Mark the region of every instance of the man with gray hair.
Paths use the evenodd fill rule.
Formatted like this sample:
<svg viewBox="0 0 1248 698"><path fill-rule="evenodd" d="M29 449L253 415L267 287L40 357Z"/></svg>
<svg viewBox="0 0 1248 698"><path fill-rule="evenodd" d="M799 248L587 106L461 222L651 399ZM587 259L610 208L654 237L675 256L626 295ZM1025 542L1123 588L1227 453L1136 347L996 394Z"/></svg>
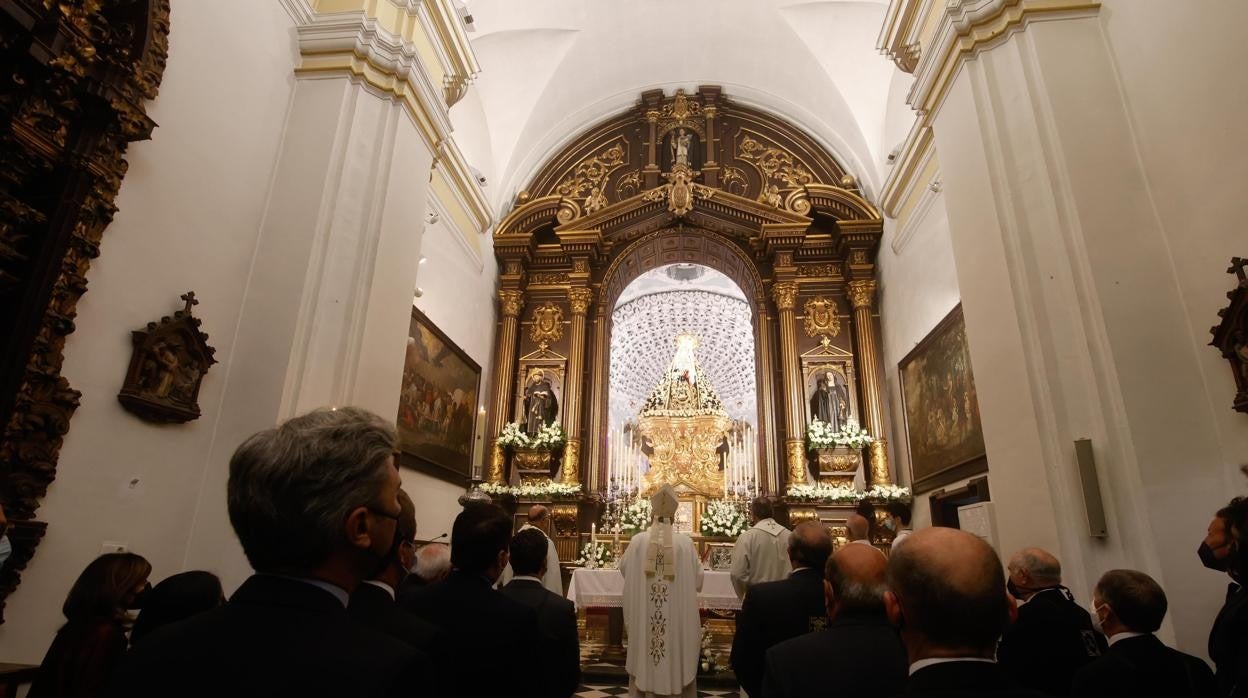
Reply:
<svg viewBox="0 0 1248 698"><path fill-rule="evenodd" d="M899 694L904 686L908 664L906 651L884 612L887 560L863 546L844 546L827 560L823 585L828 624L825 629L781 642L767 650L762 694L763 698L802 698L826 693L834 685L837 693L849 696Z"/></svg>
<svg viewBox="0 0 1248 698"><path fill-rule="evenodd" d="M451 568L450 548L444 543L429 543L417 549L414 574L426 585L436 583L444 579L449 575Z"/></svg>
<svg viewBox="0 0 1248 698"><path fill-rule="evenodd" d="M1062 583L1060 563L1054 555L1038 547L1028 547L1016 552L1007 563L1007 590L1019 603L1017 619L1004 634L998 648L998 662L1020 684L1058 697L1070 695L1072 681L1076 671L1101 655L1105 648L1104 640L1093 628L1089 615Z"/></svg>
<svg viewBox="0 0 1248 698"><path fill-rule="evenodd" d="M129 655L115 679L109 694L128 698L173 695L192 698L224 696L409 696L429 663L420 652L404 643L354 622L346 611L349 595L367 578L377 573L392 555L400 513L398 472L393 457L397 443L393 424L365 410L347 407L314 411L252 436L237 449L230 461L227 500L230 521L255 572L221 608L157 630Z"/></svg>

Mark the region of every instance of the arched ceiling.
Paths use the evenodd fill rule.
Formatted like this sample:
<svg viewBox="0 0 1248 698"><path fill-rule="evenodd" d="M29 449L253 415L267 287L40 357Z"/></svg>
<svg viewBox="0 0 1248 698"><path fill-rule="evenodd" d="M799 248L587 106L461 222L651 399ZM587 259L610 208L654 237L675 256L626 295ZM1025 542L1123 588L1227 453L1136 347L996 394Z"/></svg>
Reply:
<svg viewBox="0 0 1248 698"><path fill-rule="evenodd" d="M897 68L874 48L888 0L625 0L467 0L476 30L470 36L482 70L467 97L452 109L455 137L471 162L488 179L487 194L499 215L511 206L514 195L557 149L600 119L633 106L645 89L683 87L691 93L701 84L720 85L728 98L776 113L807 131L858 177L869 199L874 197L883 179L882 163L893 143L883 143L887 96Z"/></svg>

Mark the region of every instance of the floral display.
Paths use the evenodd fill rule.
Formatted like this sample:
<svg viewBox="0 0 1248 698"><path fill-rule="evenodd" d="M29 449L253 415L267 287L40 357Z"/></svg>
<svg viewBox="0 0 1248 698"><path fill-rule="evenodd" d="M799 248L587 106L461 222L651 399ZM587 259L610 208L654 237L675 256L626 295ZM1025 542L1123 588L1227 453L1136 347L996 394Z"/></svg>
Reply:
<svg viewBox="0 0 1248 698"><path fill-rule="evenodd" d="M508 449L541 449L552 450L563 446L566 441L566 435L561 425L554 423L544 425L536 436L530 435L525 432L519 422L512 422L505 425L497 440L498 445Z"/></svg>
<svg viewBox="0 0 1248 698"><path fill-rule="evenodd" d="M862 500L883 501L902 501L910 499L911 495L909 488L890 485L875 485L865 491L842 485L829 485L820 483L811 485L791 485L786 492L788 497L803 501L830 503L855 503Z"/></svg>
<svg viewBox="0 0 1248 698"><path fill-rule="evenodd" d="M621 512L619 525L620 533L627 534L637 533L648 528L651 522L652 514L651 501L646 498L639 498L624 507Z"/></svg>
<svg viewBox="0 0 1248 698"><path fill-rule="evenodd" d="M568 484L552 481L544 481L539 483L523 484L517 487L490 483L484 483L479 486L480 490L492 496L510 493L518 498L531 499L565 499L578 497L582 491L582 486L578 484Z"/></svg>
<svg viewBox="0 0 1248 698"><path fill-rule="evenodd" d="M722 500L713 500L708 502L700 520L700 533L705 536L735 538L748 529L748 521L744 512L738 504Z"/></svg>
<svg viewBox="0 0 1248 698"><path fill-rule="evenodd" d="M580 556L574 563L589 569L607 568L613 560L613 554L609 545L600 541L585 544L581 549Z"/></svg>
<svg viewBox="0 0 1248 698"><path fill-rule="evenodd" d="M811 450L823 448L844 447L856 450L864 448L875 441L868 431L860 427L856 420L851 418L839 429L833 429L831 425L814 418L807 427L806 436L807 447Z"/></svg>
<svg viewBox="0 0 1248 698"><path fill-rule="evenodd" d="M701 673L708 674L714 673L717 668L717 664L714 653L712 649L712 636L709 628L704 624L702 627L700 646L701 650L700 655L699 669Z"/></svg>

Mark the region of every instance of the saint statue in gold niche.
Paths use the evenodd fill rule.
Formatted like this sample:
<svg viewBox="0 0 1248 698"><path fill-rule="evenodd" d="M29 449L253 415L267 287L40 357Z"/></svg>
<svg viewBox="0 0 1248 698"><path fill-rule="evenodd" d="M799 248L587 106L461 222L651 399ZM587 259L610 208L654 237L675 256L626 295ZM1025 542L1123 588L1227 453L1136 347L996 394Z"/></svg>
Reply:
<svg viewBox="0 0 1248 698"><path fill-rule="evenodd" d="M525 431L529 436L536 436L541 428L553 422L557 416L558 402L551 383L542 369L536 368L529 372L524 391Z"/></svg>

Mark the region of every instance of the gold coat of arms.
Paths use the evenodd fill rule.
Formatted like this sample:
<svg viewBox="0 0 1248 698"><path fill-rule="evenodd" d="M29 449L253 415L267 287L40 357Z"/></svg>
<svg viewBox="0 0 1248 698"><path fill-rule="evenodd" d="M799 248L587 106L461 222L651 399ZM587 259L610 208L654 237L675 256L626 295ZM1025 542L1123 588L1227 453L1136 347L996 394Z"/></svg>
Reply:
<svg viewBox="0 0 1248 698"><path fill-rule="evenodd" d="M805 331L809 337L824 335L830 337L838 336L840 329L839 310L835 300L820 296L809 299L804 303L805 325Z"/></svg>

